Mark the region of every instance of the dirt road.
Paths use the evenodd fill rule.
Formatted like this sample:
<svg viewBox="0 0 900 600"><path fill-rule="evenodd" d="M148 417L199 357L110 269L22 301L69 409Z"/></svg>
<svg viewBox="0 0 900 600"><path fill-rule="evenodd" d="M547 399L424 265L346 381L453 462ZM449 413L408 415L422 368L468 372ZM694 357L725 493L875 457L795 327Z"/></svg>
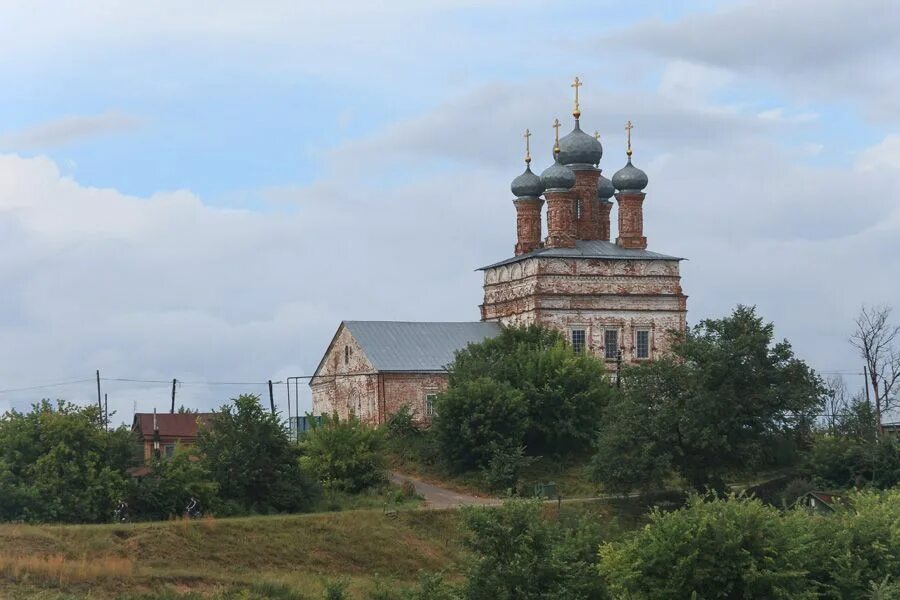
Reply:
<svg viewBox="0 0 900 600"><path fill-rule="evenodd" d="M427 507L438 509L454 508L469 505L493 505L502 503L497 498L472 496L437 486L413 477L395 472L391 472L391 481L399 485L408 480L413 484L418 495L424 498Z"/></svg>

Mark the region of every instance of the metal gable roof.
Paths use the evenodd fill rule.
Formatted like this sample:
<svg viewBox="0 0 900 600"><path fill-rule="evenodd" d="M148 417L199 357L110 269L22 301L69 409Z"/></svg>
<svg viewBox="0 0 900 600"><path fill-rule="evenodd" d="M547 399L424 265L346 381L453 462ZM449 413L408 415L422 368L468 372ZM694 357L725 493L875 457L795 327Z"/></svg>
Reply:
<svg viewBox="0 0 900 600"><path fill-rule="evenodd" d="M541 248L532 252L504 260L478 269L483 270L508 264L534 257L605 259L612 260L675 260L679 261L684 259L647 250L623 248L612 242L600 240L578 240L575 248Z"/></svg>
<svg viewBox="0 0 900 600"><path fill-rule="evenodd" d="M454 359L455 352L468 346L499 334L502 328L498 323L488 322L404 322L382 321L344 321L345 325L362 349L374 368L379 371L443 371Z"/></svg>

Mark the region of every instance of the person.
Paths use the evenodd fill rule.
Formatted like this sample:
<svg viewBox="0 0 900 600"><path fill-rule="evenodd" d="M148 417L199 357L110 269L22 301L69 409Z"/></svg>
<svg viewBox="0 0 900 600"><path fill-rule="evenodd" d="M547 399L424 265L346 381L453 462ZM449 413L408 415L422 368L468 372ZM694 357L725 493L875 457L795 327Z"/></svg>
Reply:
<svg viewBox="0 0 900 600"><path fill-rule="evenodd" d="M190 500L186 509L186 512L190 518L198 518L202 515L201 506L199 501L195 496L191 496Z"/></svg>
<svg viewBox="0 0 900 600"><path fill-rule="evenodd" d="M120 499L117 504L116 508L114 512L114 520L117 522L126 522L128 519L128 506L126 502L122 499Z"/></svg>

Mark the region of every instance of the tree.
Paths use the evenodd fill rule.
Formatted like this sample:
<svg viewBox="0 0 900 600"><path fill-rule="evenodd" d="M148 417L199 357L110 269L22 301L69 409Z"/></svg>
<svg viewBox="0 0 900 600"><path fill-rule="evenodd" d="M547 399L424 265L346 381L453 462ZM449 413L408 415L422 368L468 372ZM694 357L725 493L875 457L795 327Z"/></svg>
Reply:
<svg viewBox="0 0 900 600"><path fill-rule="evenodd" d="M875 412L879 435L883 414L892 409L895 403L894 390L900 379L900 326L890 323L892 307L883 305L870 307L864 305L855 321L856 329L850 339L851 344L856 348L866 364L869 381L872 386L875 403Z"/></svg>
<svg viewBox="0 0 900 600"><path fill-rule="evenodd" d="M468 347L458 353L450 368L449 391L486 378L515 390L520 394L527 416L524 433L516 445L525 445L529 454L573 454L589 448L604 407L613 393L602 363L588 354L575 352L557 331L534 325L527 327L507 327L496 337Z"/></svg>
<svg viewBox="0 0 900 600"><path fill-rule="evenodd" d="M128 487L128 505L135 519L160 520L182 515L191 497L197 498L207 510L218 513L220 504L218 494L218 485L213 482L202 461L197 461L186 451L179 448L171 458L156 458L150 462L148 474L140 478L133 478Z"/></svg>
<svg viewBox="0 0 900 600"><path fill-rule="evenodd" d="M724 479L729 473L762 463L774 441L793 438L806 444L824 390L821 381L805 363L794 356L788 341L774 342L772 323L764 323L752 307L738 306L729 317L704 321L675 340L672 358L664 358L647 365L623 369L623 393L614 400L606 412L597 443L598 452L593 461L596 479L620 488L660 482L668 470L676 470L700 491L708 487L724 491Z"/></svg>
<svg viewBox="0 0 900 600"><path fill-rule="evenodd" d="M464 544L473 552L475 558L468 572L465 597L471 600L533 600L555 598L564 598L568 600L599 600L607 597L604 587L596 572L597 557L596 550L601 538L598 528L586 521L579 521L570 527L546 519L542 516L543 502L518 500L508 502L499 508L463 508L463 521L469 533Z"/></svg>
<svg viewBox="0 0 900 600"><path fill-rule="evenodd" d="M322 423L309 431L301 442L302 455L301 462L308 471L316 475L325 489L354 493L383 484L387 481L386 472L386 460L383 450L383 441L381 432L360 422L354 415L343 421L336 415L330 417L326 415Z"/></svg>
<svg viewBox="0 0 900 600"><path fill-rule="evenodd" d="M448 391L438 396L432 430L444 460L452 467L462 470L486 466L498 452L519 447L526 431L528 422L528 410L521 392L506 383L496 381L487 377L479 377L474 379L459 381L451 385Z"/></svg>
<svg viewBox="0 0 900 600"><path fill-rule="evenodd" d="M783 520L778 510L754 499L733 499L708 502L699 496L693 496L684 509L669 513L656 510L650 515L650 524L620 541L601 545L599 571L615 598L630 598L646 600L677 598L727 599L732 598L818 598L806 576L807 553L811 550L801 519L809 518L799 513Z"/></svg>
<svg viewBox="0 0 900 600"><path fill-rule="evenodd" d="M221 497L244 511L265 512L283 512L308 510L316 498L318 486L299 466L299 449L289 441L286 427L279 419L261 406L256 395L242 395L215 412L209 425L200 429L197 447L214 481L218 484Z"/></svg>
<svg viewBox="0 0 900 600"><path fill-rule="evenodd" d="M107 432L97 406L81 407L61 401L53 404L46 400L34 405L29 413L7 412L0 420L0 518L7 520L21 520L45 522L103 522L109 520L116 501L123 497L127 480L126 469L134 463L133 440L125 428Z"/></svg>

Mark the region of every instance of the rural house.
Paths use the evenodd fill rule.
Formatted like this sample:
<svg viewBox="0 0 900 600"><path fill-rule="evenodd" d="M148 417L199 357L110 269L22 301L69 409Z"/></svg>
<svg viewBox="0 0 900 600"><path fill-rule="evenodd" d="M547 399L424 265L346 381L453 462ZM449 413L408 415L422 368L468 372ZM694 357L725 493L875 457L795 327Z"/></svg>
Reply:
<svg viewBox="0 0 900 600"><path fill-rule="evenodd" d="M484 300L480 307L480 323L411 323L343 322L311 380L314 414L335 412L343 416L354 413L369 421L380 422L405 403L428 419L428 396L446 386L447 376L442 371L458 348L497 333L499 326L537 324L558 329L578 352L588 352L604 360L610 372L621 362L640 364L668 353L673 333L686 329L687 297L681 288L680 258L650 250L644 228L643 209L649 177L632 163L631 121L625 127L627 135L626 164L607 180L599 165L604 152L598 136L587 135L581 128L578 92L581 82L575 78L574 130L560 139L558 119L551 165L539 175L531 171L530 131L525 132L525 169L511 184L516 217L516 239L513 256L483 267ZM615 208L617 220L616 237L612 231L612 213ZM543 216L546 203L546 230Z"/></svg>
<svg viewBox="0 0 900 600"><path fill-rule="evenodd" d="M352 414L367 422L380 423L402 406L407 405L418 420L425 421L432 415L434 396L447 387L447 366L453 361L455 352L499 333L500 325L489 322L418 322L346 321L341 324L310 382L315 415L336 413L343 419Z"/></svg>
<svg viewBox="0 0 900 600"><path fill-rule="evenodd" d="M210 421L213 413L164 413L158 414L154 413L135 413L131 430L138 438L143 450L143 457L145 461L150 460L155 457L173 457L177 445L183 447L190 446L196 443L200 426Z"/></svg>

